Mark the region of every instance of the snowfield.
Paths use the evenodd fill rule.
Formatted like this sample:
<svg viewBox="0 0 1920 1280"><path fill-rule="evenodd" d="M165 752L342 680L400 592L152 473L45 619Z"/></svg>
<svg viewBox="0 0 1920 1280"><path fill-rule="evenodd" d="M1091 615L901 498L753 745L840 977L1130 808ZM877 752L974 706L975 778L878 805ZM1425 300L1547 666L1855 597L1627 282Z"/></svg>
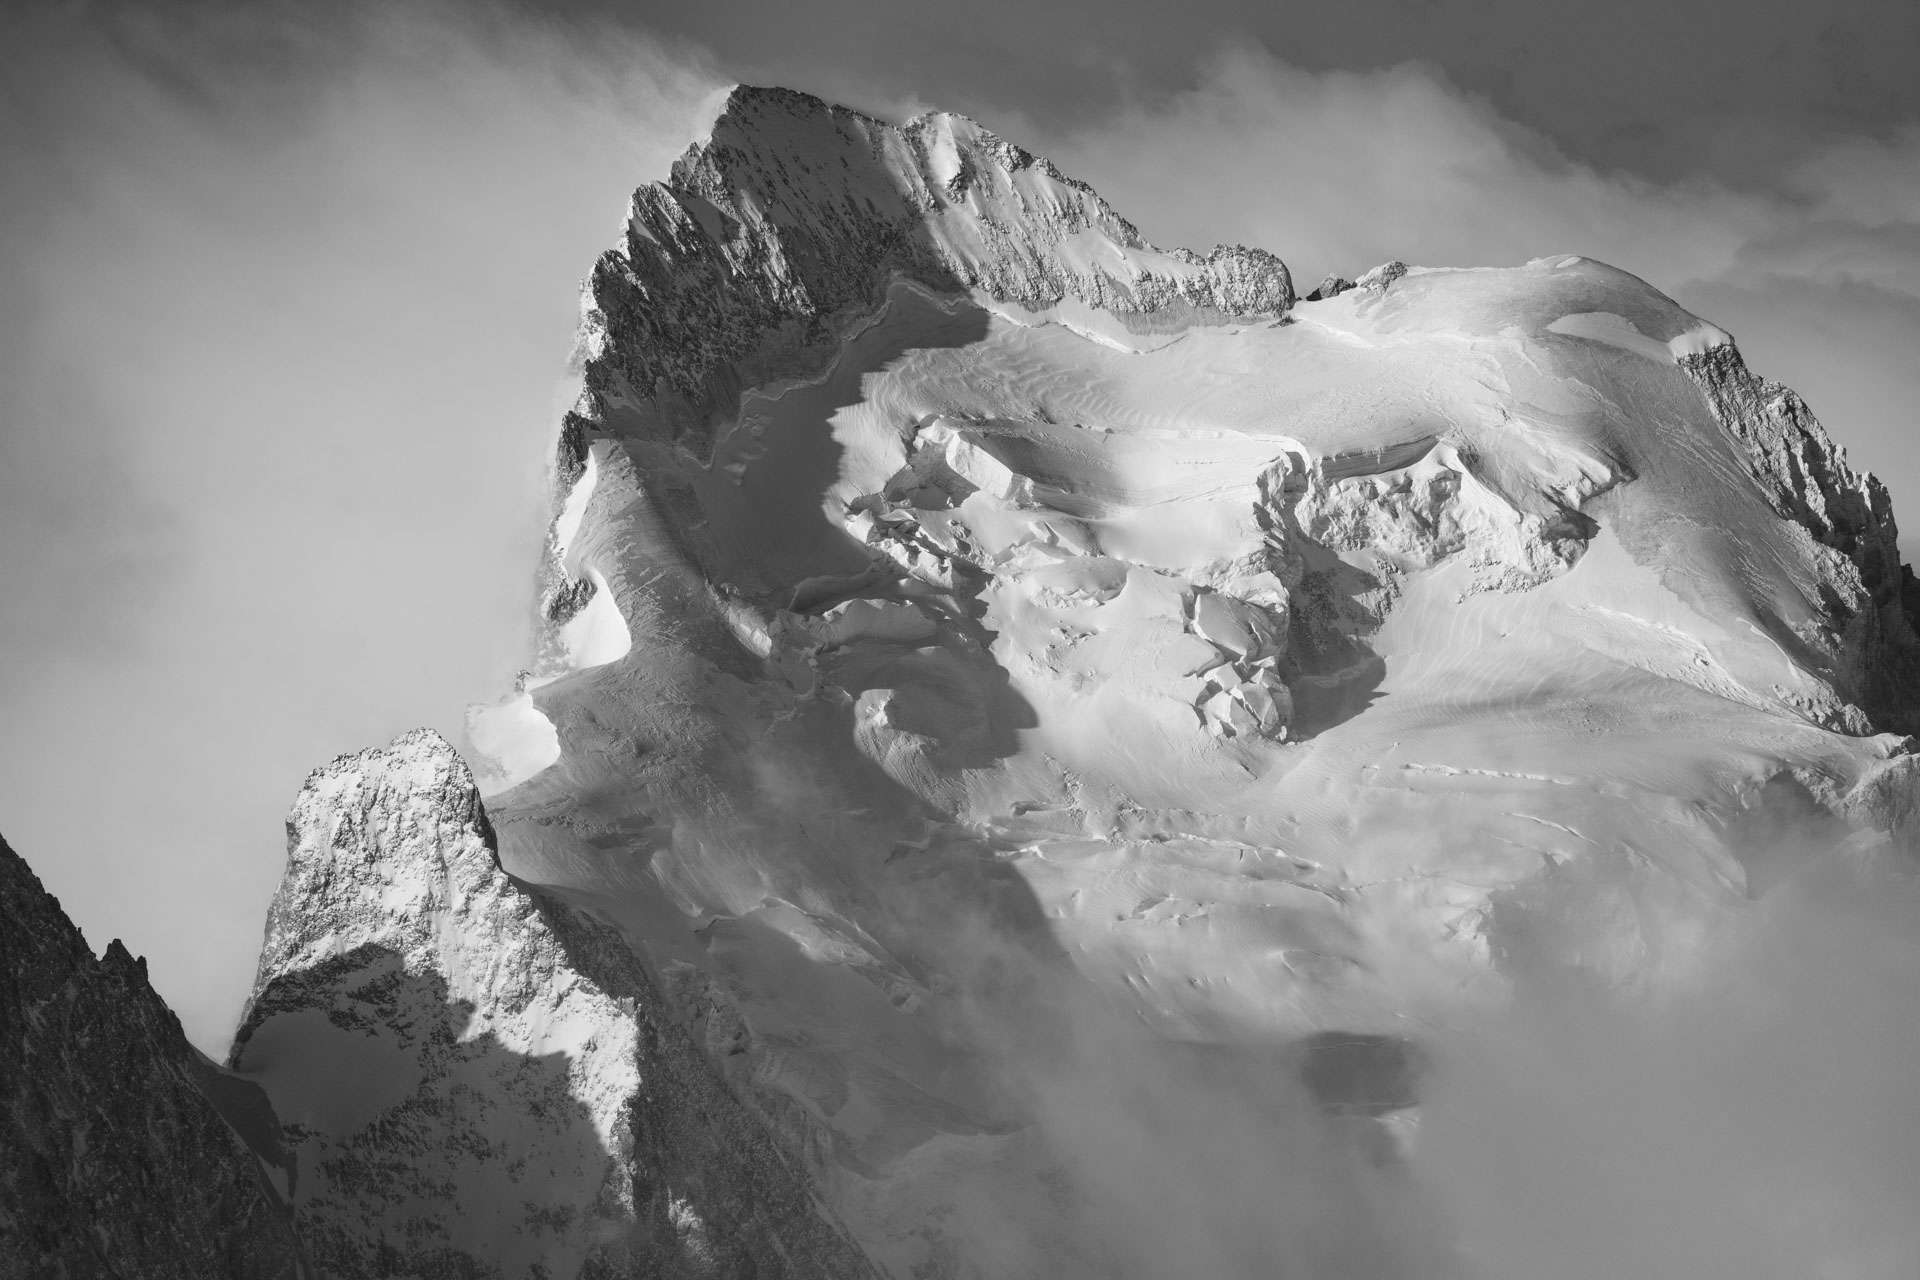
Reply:
<svg viewBox="0 0 1920 1280"><path fill-rule="evenodd" d="M1771 888L1910 838L1915 639L1883 489L1855 473L1794 396L1746 373L1728 336L1624 272L1575 256L1498 269L1379 268L1334 298L1298 303L1283 264L1258 250L1160 251L1084 187L958 116L889 125L783 91L741 90L668 182L644 187L587 293L581 400L563 429L546 645L523 693L475 716L471 734L504 871L617 932L739 1097L874 1264L894 1276L1269 1276L1516 1276L1523 1264L1451 1223L1410 1102L1422 1071L1445 1078L1449 1037L1545 992L1683 989ZM415 1085L386 1040L356 1050L380 1089L348 1104L277 1054L325 1020L290 1012L248 1042L288 1121L351 1129ZM571 1021L563 1033L516 1017L484 1025L572 1081L612 1079ZM485 1006L484 955L423 937L455 995ZM487 1189L471 1226L490 1241L518 1211ZM542 1157L599 1187L593 1148ZM1772 1256L1812 1266L1803 1222ZM1786 1231L1757 1212L1738 1231Z"/></svg>

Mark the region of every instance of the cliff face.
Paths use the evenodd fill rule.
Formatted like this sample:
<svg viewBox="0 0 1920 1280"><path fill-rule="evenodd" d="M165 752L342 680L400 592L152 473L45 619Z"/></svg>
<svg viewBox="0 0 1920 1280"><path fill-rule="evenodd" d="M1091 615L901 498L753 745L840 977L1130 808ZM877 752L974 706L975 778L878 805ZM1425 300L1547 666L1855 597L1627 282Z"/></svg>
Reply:
<svg viewBox="0 0 1920 1280"><path fill-rule="evenodd" d="M865 1262L815 1205L808 1186L722 1084L632 953L605 927L554 900L533 897L498 869L487 817L466 766L438 735L422 730L315 771L289 817L289 869L272 906L256 988L234 1043L232 1068L267 1089L285 1127L294 1210L320 1273L345 1278L381 1275L495 1276L846 1277L866 1274Z"/></svg>
<svg viewBox="0 0 1920 1280"><path fill-rule="evenodd" d="M0 841L0 1100L0 1276L21 1280L116 1278L123 1280L294 1280L303 1273L289 1213L274 1178L274 1119L254 1086L229 1076L197 1054L147 979L145 965L115 940L97 960L76 928L19 856Z"/></svg>
<svg viewBox="0 0 1920 1280"><path fill-rule="evenodd" d="M1089 188L963 117L931 113L900 127L787 90L736 89L706 142L689 149L666 182L643 185L634 195L622 246L600 259L591 278L589 386L604 406L631 398L668 404L679 433L704 433L744 386L809 369L839 325L864 313L891 276L902 275L944 292L976 290L999 301L1040 309L1072 301L1121 317L1136 327L1176 328L1195 319L1283 314L1295 299L1286 266L1266 251L1222 246L1206 256L1154 247Z"/></svg>
<svg viewBox="0 0 1920 1280"><path fill-rule="evenodd" d="M1838 633L1847 692L1878 727L1910 734L1920 730L1920 639L1914 624L1920 613L1920 592L1900 558L1898 529L1887 490L1875 476L1856 472L1799 395L1784 385L1753 375L1731 343L1685 357L1681 365L1700 386L1719 421L1746 446L1751 473L1781 516L1804 529L1814 542L1836 554L1828 558L1830 624Z"/></svg>

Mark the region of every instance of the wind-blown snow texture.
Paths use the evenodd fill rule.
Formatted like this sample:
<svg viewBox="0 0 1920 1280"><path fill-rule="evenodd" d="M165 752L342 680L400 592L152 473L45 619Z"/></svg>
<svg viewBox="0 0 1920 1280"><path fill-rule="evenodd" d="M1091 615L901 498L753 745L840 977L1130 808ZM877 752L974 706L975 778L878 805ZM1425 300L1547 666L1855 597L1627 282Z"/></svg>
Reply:
<svg viewBox="0 0 1920 1280"><path fill-rule="evenodd" d="M286 1127L290 1194L315 1259L333 1274L687 1274L941 1277L1243 1275L1456 1275L1400 1158L1426 1057L1407 1030L1561 977L1633 984L1685 969L1695 939L1818 851L1754 846L1783 797L1863 841L1912 840L1914 780L1912 591L1883 489L1855 473L1796 397L1747 373L1729 338L1626 273L1575 256L1481 271L1380 265L1296 299L1285 265L1259 249L1158 250L1085 187L961 117L933 114L897 127L787 91L740 89L666 182L643 187L586 289L578 403L561 426L540 658L514 696L473 718L488 805L447 745L420 734L319 770L294 808L292 854L233 1066L266 1086Z"/></svg>

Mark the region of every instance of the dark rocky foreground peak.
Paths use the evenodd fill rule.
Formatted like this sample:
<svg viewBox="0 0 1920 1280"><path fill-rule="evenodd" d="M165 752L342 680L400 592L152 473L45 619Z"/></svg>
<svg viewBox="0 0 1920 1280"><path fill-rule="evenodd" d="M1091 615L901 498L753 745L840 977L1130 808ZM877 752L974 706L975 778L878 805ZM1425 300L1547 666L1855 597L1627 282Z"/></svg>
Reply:
<svg viewBox="0 0 1920 1280"><path fill-rule="evenodd" d="M115 939L100 958L21 858L0 840L0 1275L10 1280L111 1277L127 1280L289 1280L304 1275L291 1214L268 1164L248 1141L270 1150L276 1127L259 1089L208 1062L186 1041L179 1022L148 983L146 966Z"/></svg>

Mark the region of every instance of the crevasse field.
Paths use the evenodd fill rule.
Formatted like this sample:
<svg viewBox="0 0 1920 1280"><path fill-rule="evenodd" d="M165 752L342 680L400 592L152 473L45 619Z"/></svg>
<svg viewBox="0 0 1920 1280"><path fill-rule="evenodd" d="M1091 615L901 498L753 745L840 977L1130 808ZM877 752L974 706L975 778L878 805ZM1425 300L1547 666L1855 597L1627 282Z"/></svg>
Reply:
<svg viewBox="0 0 1920 1280"><path fill-rule="evenodd" d="M894 1277L1901 1276L1920 1246L1898 1190L1920 1138L1892 1063L1917 1047L1903 842L1909 839L1912 634L1884 491L1854 472L1794 396L1747 373L1727 335L1628 274L1577 256L1496 269L1377 268L1334 296L1302 301L1270 254L1156 250L1088 189L958 116L889 125L791 93L741 90L668 182L644 187L585 301L581 401L562 432L542 653L519 690L473 714L469 741L506 874L612 930L875 1266ZM293 1009L264 1021L236 1063L309 1124L323 1166L367 1123L294 1062L355 1031ZM510 1034L517 1052L584 1060L621 1027L617 1010L545 1022L488 1000L502 976L460 951L468 1036ZM496 1216L460 1231L524 1236L511 1193L488 1181ZM677 1229L705 1231L691 1191Z"/></svg>

